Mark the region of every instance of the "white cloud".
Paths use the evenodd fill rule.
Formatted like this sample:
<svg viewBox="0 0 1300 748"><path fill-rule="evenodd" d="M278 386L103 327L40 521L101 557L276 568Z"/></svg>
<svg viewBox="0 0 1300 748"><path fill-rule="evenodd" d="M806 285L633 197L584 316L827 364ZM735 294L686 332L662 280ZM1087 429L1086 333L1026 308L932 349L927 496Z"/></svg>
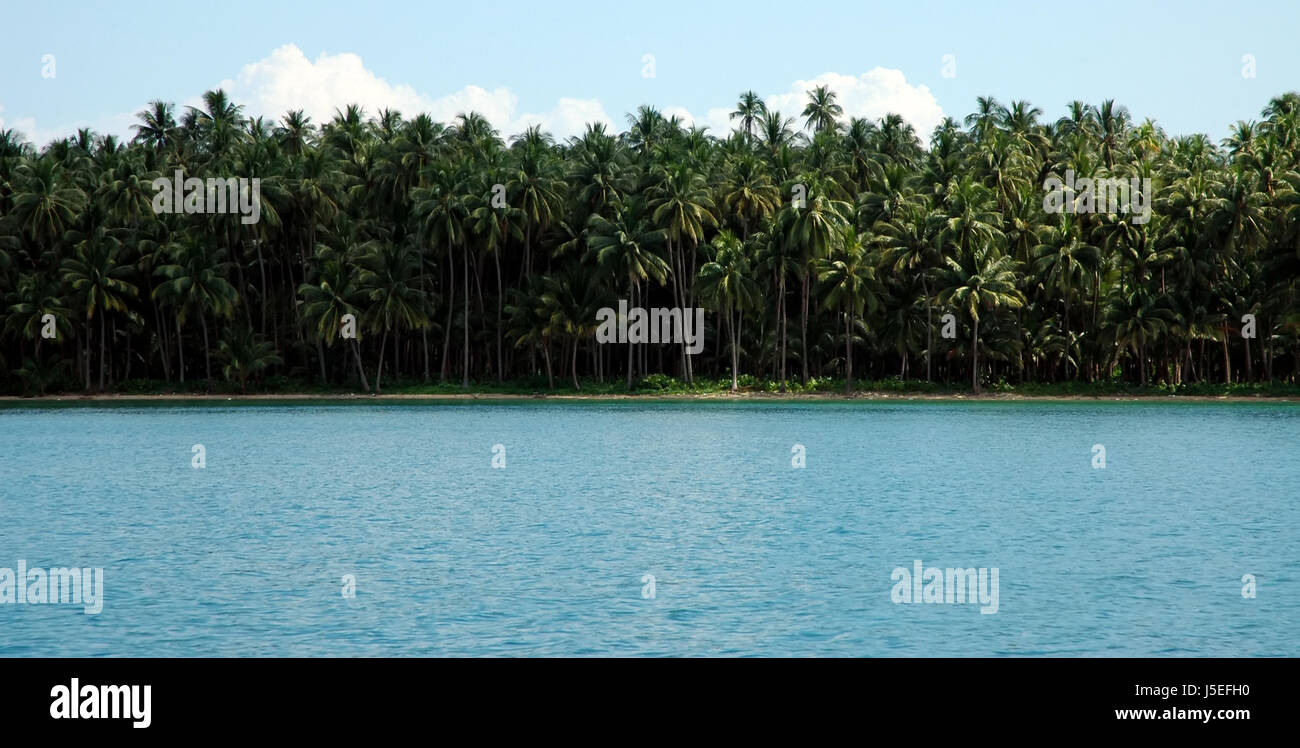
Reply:
<svg viewBox="0 0 1300 748"><path fill-rule="evenodd" d="M780 111L784 117L794 118L796 127L802 128L805 120L800 115L808 101L808 92L824 84L837 94L837 101L844 111L841 121L845 122L854 117L877 120L890 113L898 114L913 125L922 142L927 142L932 131L943 119L943 111L927 86L910 86L901 71L878 67L859 76L827 72L811 79L795 81L787 92L767 96L764 101L769 111ZM660 109L664 117L676 115L688 126L695 125L708 128L709 135L724 139L740 125L729 117L735 105L709 108L703 117L696 117L684 107L668 106Z"/></svg>
<svg viewBox="0 0 1300 748"><path fill-rule="evenodd" d="M10 120L3 116L4 107L0 104L0 130L13 129L39 149L54 140L75 135L77 130L88 127L99 135L113 134L124 140L134 136L134 131L131 127L136 121L133 113L121 113L92 120L79 120L69 124L52 128L41 127L33 117L21 117Z"/></svg>
<svg viewBox="0 0 1300 748"><path fill-rule="evenodd" d="M555 107L543 114L523 114L518 117L513 127L516 132L529 125L540 124L544 129L561 138L583 134L588 124L599 123L604 124L609 132L617 132L617 128L597 99L586 99L561 98Z"/></svg>
<svg viewBox="0 0 1300 748"><path fill-rule="evenodd" d="M707 134L724 140L732 128L729 118L730 109L717 107L709 109L704 117L700 118L692 114L686 107L672 105L660 108L661 115L666 119L676 116L681 122L683 128L700 127L706 128Z"/></svg>
<svg viewBox="0 0 1300 748"><path fill-rule="evenodd" d="M715 137L726 138L731 130L738 126L738 122L734 121L730 118L730 112L734 111L734 107L715 107L708 110L701 125L708 127L708 132Z"/></svg>
<svg viewBox="0 0 1300 748"><path fill-rule="evenodd" d="M384 108L400 111L407 118L426 112L439 122L450 123L457 115L473 111L483 115L506 138L536 123L559 139L582 134L588 122L601 122L615 130L613 122L598 99L561 98L548 110L535 113L520 113L518 98L509 88L499 87L490 91L472 84L442 97L430 97L408 85L391 83L366 68L360 56L352 53L320 54L313 62L293 43L273 49L267 57L243 66L235 76L210 87L224 89L233 102L243 105L245 116L262 116L275 123L291 109L302 109L317 125L327 122L349 104L360 104L371 118ZM102 134L111 133L123 138L134 137L135 112L145 108L144 103L131 112L49 129L39 127L32 117L0 119L0 129L15 128L40 147L54 138L73 134L77 128L88 126ZM180 106L202 106L201 96L193 96Z"/></svg>
<svg viewBox="0 0 1300 748"><path fill-rule="evenodd" d="M803 118L799 116L808 102L807 92L824 84L837 94L837 103L844 109L843 122L854 116L875 121L890 113L898 114L912 125L923 142L928 140L932 131L944 118L942 109L928 87L923 85L915 86L908 84L902 71L877 67L858 76L827 72L809 80L796 81L787 92L766 97L765 102L770 110L779 110L785 116L795 118L798 125L803 126Z"/></svg>
<svg viewBox="0 0 1300 748"><path fill-rule="evenodd" d="M225 89L232 100L245 106L245 114L277 121L289 110L302 109L317 125L328 121L347 104L361 104L368 116L375 116L383 108L395 109L408 118L422 112L448 124L459 114L472 111L482 114L506 138L536 123L559 139L582 134L588 123L602 122L612 131L627 129L621 120L616 124L598 99L560 98L550 109L539 112L520 112L518 96L506 86L488 90L472 84L440 97L433 97L404 84L391 83L367 68L360 56L352 53L320 54L313 62L295 44L285 44L271 51L265 58L243 66L235 76L211 86ZM765 97L766 105L803 124L800 114L806 104L808 91L824 84L836 92L845 117L879 118L895 112L912 124L924 142L943 117L942 109L926 85L911 86L901 71L879 67L858 76L827 72L809 80L796 80L787 91ZM133 137L134 112L144 108L143 104L130 112L55 128L41 128L32 117L0 118L0 129L15 128L39 146L56 137L66 136L85 126L124 138ZM686 124L707 127L710 134L724 139L736 124L728 117L734 106L711 107L699 118L680 105L662 108L664 116L678 116ZM202 104L197 96L183 103L192 107Z"/></svg>
<svg viewBox="0 0 1300 748"><path fill-rule="evenodd" d="M683 127L689 128L695 125L695 119L689 110L684 107L678 106L667 106L660 109L661 115L666 119L670 119L675 116L679 118Z"/></svg>
<svg viewBox="0 0 1300 748"><path fill-rule="evenodd" d="M291 109L301 109L318 124L329 121L337 111L349 104L360 104L371 117L384 107L399 111L407 118L426 112L438 121L450 122L459 114L472 111L483 115L505 136L516 134L532 124L538 124L558 138L580 135L588 122L613 123L596 99L561 98L550 110L539 113L518 113L518 96L508 88L499 87L490 91L475 85L469 85L451 94L436 98L420 93L408 85L390 83L366 68L361 58L353 53L321 54L312 62L296 45L286 44L272 51L268 57L244 66L235 78L220 83L234 101L244 104L246 114L277 120Z"/></svg>
<svg viewBox="0 0 1300 748"><path fill-rule="evenodd" d="M35 133L37 130L35 119L30 117L16 118L11 120L4 117L4 106L0 104L0 130L15 130L29 140L35 141Z"/></svg>

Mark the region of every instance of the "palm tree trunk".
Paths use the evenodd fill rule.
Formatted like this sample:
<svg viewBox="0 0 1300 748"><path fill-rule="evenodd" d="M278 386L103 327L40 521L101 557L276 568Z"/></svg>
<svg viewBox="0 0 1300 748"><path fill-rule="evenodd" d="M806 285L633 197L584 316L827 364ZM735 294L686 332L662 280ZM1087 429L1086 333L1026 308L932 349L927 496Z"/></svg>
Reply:
<svg viewBox="0 0 1300 748"><path fill-rule="evenodd" d="M683 280L684 290L687 296L687 303L684 305L687 309L683 309L683 314L686 314L688 309L693 309L695 302L695 294L694 281L697 269L696 264L697 258L693 239L690 248L689 272ZM693 383L693 364L691 356L686 356L686 370L688 382ZM683 340L683 350L685 350L685 344ZM685 256L683 262L684 266L686 262ZM700 331L699 335L703 335L703 331Z"/></svg>
<svg viewBox="0 0 1300 748"><path fill-rule="evenodd" d="M86 322L86 333L85 356L84 366L85 382L85 391L89 392L91 388L91 359L92 331L93 329L89 317Z"/></svg>
<svg viewBox="0 0 1300 748"><path fill-rule="evenodd" d="M122 378L122 382L129 381L132 364L132 350L133 337L131 334L130 328L128 323L126 338L127 345L126 354L126 359ZM115 329L113 337L115 338Z"/></svg>
<svg viewBox="0 0 1300 748"><path fill-rule="evenodd" d="M548 381L548 388L552 390L555 388L549 346L549 339L543 337L542 345L544 360Z"/></svg>
<svg viewBox="0 0 1300 748"><path fill-rule="evenodd" d="M1265 368L1265 377L1271 385L1274 381L1273 366L1273 349L1270 331L1271 329L1266 319L1263 328L1265 332L1263 356L1263 360Z"/></svg>
<svg viewBox="0 0 1300 748"><path fill-rule="evenodd" d="M363 391L369 391L368 381L362 363L359 344L355 338L352 341L352 348L362 386Z"/></svg>
<svg viewBox="0 0 1300 748"><path fill-rule="evenodd" d="M802 281L802 302L801 325L801 352L802 374L802 383L806 386L808 382L808 359L807 340L808 310L810 283L809 270L805 268Z"/></svg>
<svg viewBox="0 0 1300 748"><path fill-rule="evenodd" d="M576 334L573 341L573 346L571 354L571 372L575 390L579 390L581 389L576 370L579 348L579 338Z"/></svg>
<svg viewBox="0 0 1300 748"><path fill-rule="evenodd" d="M845 392L846 396L852 393L853 374L852 365L852 329L854 320L854 316L851 307L846 314L846 381Z"/></svg>
<svg viewBox="0 0 1300 748"><path fill-rule="evenodd" d="M176 319L177 339L177 344L179 371L179 381L184 384L185 378L184 355L182 338L183 338L179 314Z"/></svg>
<svg viewBox="0 0 1300 748"><path fill-rule="evenodd" d="M531 275L531 221L525 216L525 245L524 260L521 271L520 288L525 290L529 285L528 281ZM529 348L529 356L528 377L533 376L536 370L536 346L530 343Z"/></svg>
<svg viewBox="0 0 1300 748"><path fill-rule="evenodd" d="M1243 340L1245 348L1245 381L1248 383L1253 381L1252 360L1250 338L1243 336Z"/></svg>
<svg viewBox="0 0 1300 748"><path fill-rule="evenodd" d="M455 285L454 255L449 247L448 255L449 265L449 281L448 285L449 291L448 308L446 322L444 329L444 343L440 376L440 381L446 381L449 373L449 362L451 327L453 318L456 284Z"/></svg>
<svg viewBox="0 0 1300 748"><path fill-rule="evenodd" d="M99 391L104 392L105 376L106 348L105 323L105 314L101 312L100 319L100 356L99 379Z"/></svg>
<svg viewBox="0 0 1300 748"><path fill-rule="evenodd" d="M926 372L926 378L927 382L932 382L932 377L931 358L932 352L932 308L930 296L928 289L928 284L923 273L921 279L926 300L927 324Z"/></svg>
<svg viewBox="0 0 1300 748"><path fill-rule="evenodd" d="M674 304L680 308L684 307L684 294L681 286L682 278L682 272L671 236L667 236L666 241L672 286ZM678 352L679 356L681 379L683 383L688 383L686 346L685 341L682 341Z"/></svg>
<svg viewBox="0 0 1300 748"><path fill-rule="evenodd" d="M229 223L223 221L222 231L228 256L235 266L240 300L245 312L245 319L251 327L252 318L248 300L247 286L244 274L242 245L240 251L236 253L234 244L238 243L238 230L232 242Z"/></svg>
<svg viewBox="0 0 1300 748"><path fill-rule="evenodd" d="M779 321L781 341L780 387L780 392L786 392L787 380L787 335L785 286L786 278L784 269L782 269L780 279L779 302L780 306L779 315Z"/></svg>
<svg viewBox="0 0 1300 748"><path fill-rule="evenodd" d="M497 358L497 373L499 382L504 381L504 364L502 338L502 304L503 292L500 261L500 246L493 252L498 288L496 318ZM575 387L576 385L576 369L575 371Z"/></svg>
<svg viewBox="0 0 1300 748"><path fill-rule="evenodd" d="M381 394L381 387L382 371L384 360L384 355L388 333L386 325L384 331L381 337L381 347L379 352L376 379L375 394Z"/></svg>
<svg viewBox="0 0 1300 748"><path fill-rule="evenodd" d="M1101 285L1100 270L1094 270L1094 282L1092 312L1092 337L1099 342L1099 338L1097 335L1097 323L1098 305ZM1093 379L1103 378L1101 372L1095 370L1098 364L1099 344L1092 346L1092 365L1094 369Z"/></svg>
<svg viewBox="0 0 1300 748"><path fill-rule="evenodd" d="M260 239L254 242L257 252L257 257L261 286L260 310L261 322L261 331L264 336L266 332L267 290L266 273L262 253Z"/></svg>
<svg viewBox="0 0 1300 748"><path fill-rule="evenodd" d="M736 337L734 359L734 364L733 371L738 373L739 367L739 341L743 339L743 309L738 306L737 311Z"/></svg>
<svg viewBox="0 0 1300 748"><path fill-rule="evenodd" d="M328 385L328 379L326 370L325 353L324 347L321 339L318 334L315 341L315 346L317 351L322 385L324 386Z"/></svg>
<svg viewBox="0 0 1300 748"><path fill-rule="evenodd" d="M430 381L430 362L428 340L428 324L421 327L422 348L423 354L423 379L426 384ZM425 298L428 299L427 282L427 277L423 253L421 250L420 255L420 289Z"/></svg>
<svg viewBox="0 0 1300 748"><path fill-rule="evenodd" d="M157 338L160 357L164 373L165 381L170 384L170 357L167 351L167 342L166 328L159 308L151 293L151 305L155 313L155 322L158 333Z"/></svg>
<svg viewBox="0 0 1300 748"><path fill-rule="evenodd" d="M629 393L632 389L634 353L630 336L627 337L627 379L626 386ZM629 270L629 294L630 300L634 306L636 302L636 289L633 271Z"/></svg>
<svg viewBox="0 0 1300 748"><path fill-rule="evenodd" d="M464 317L463 324L463 342L464 346L463 357L463 388L468 388L470 355L469 354L469 249L468 242L464 242L463 253L463 267L464 289L463 312Z"/></svg>
<svg viewBox="0 0 1300 748"><path fill-rule="evenodd" d="M205 358L206 382L206 386L210 388L211 384L210 351L209 340L204 311L200 310L200 322L203 333Z"/></svg>
<svg viewBox="0 0 1300 748"><path fill-rule="evenodd" d="M975 394L979 394L980 391L978 377L978 353L979 331L979 321L977 316L973 320L972 349L972 386Z"/></svg>
<svg viewBox="0 0 1300 748"><path fill-rule="evenodd" d="M737 358L737 335L735 322L729 307L726 311L727 324L731 345L731 374L732 376L731 391L734 392L738 389Z"/></svg>
<svg viewBox="0 0 1300 748"><path fill-rule="evenodd" d="M1223 327L1222 348L1225 371L1225 384L1232 384L1232 376L1228 342L1229 332L1226 323Z"/></svg>

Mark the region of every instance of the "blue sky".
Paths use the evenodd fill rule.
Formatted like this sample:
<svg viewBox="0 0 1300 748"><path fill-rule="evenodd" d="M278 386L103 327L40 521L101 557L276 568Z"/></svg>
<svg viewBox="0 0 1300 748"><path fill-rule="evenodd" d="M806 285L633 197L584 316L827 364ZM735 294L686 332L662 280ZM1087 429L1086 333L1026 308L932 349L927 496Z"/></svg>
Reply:
<svg viewBox="0 0 1300 748"><path fill-rule="evenodd" d="M1139 120L1151 115L1172 134L1204 131L1219 140L1233 121L1254 118L1271 97L1300 87L1300 3L1004 3L991 10L968 2L764 2L525 3L327 2L233 2L155 6L108 3L6 3L0 49L0 126L47 138L86 125L127 135L132 113L155 97L185 105L223 81L250 113L277 117L292 106L306 108L318 121L350 97L373 109L391 105L409 115L423 107L444 119L469 106L484 111L506 134L534 120L565 136L589 119L608 119L623 128L625 113L646 102L714 128L722 127L739 91L752 88L789 115L796 115L803 89L816 82L834 83L851 114L879 116L883 108L899 109L925 134L938 116L965 116L979 95L1030 100L1054 120L1072 98L1094 103L1113 96ZM42 56L54 55L55 77L42 77ZM1254 55L1256 77L1243 77L1243 55ZM944 55L955 56L956 76L943 77ZM644 77L646 54L654 56L654 77Z"/></svg>

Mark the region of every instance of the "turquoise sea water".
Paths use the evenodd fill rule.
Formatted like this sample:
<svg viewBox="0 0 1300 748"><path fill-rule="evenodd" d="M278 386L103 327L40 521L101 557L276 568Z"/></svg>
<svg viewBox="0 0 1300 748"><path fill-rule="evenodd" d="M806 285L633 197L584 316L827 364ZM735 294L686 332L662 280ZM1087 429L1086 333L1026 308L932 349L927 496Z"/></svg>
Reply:
<svg viewBox="0 0 1300 748"><path fill-rule="evenodd" d="M0 604L0 656L714 655L987 656L1300 656L1300 407L1288 404L979 402L971 403L477 403L460 404L307 404L0 407L0 567L103 567L105 601L99 616L74 605ZM998 611L981 615L979 604L894 604L892 571L920 559L926 567L999 568ZM1093 469L1093 444L1106 447L1106 468ZM794 444L806 449L806 468L791 468ZM206 468L190 466L195 443L206 449ZM1241 595L1246 573L1256 577L1257 597ZM493 469L494 444L504 446L506 468ZM344 575L355 576L355 598L342 596ZM654 598L643 597L644 575L654 575Z"/></svg>

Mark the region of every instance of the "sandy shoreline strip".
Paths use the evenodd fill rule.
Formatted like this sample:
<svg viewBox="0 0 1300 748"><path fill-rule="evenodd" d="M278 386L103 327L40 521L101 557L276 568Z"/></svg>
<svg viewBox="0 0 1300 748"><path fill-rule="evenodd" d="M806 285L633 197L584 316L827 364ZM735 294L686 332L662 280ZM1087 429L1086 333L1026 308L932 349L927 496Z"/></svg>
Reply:
<svg viewBox="0 0 1300 748"><path fill-rule="evenodd" d="M582 394L446 393L442 394L290 393L233 395L176 393L139 395L133 394L49 395L37 397L0 396L0 403L151 402L244 402L342 401L373 402L394 401L464 402L541 401L582 402L663 402L667 401L764 402L942 401L951 402L991 401L1098 402L1132 401L1137 402L1218 402L1293 403L1300 399L1285 396L1129 395L1033 395L1013 393L954 394L861 392L849 397L840 394L810 393L720 392L715 393L657 394Z"/></svg>

